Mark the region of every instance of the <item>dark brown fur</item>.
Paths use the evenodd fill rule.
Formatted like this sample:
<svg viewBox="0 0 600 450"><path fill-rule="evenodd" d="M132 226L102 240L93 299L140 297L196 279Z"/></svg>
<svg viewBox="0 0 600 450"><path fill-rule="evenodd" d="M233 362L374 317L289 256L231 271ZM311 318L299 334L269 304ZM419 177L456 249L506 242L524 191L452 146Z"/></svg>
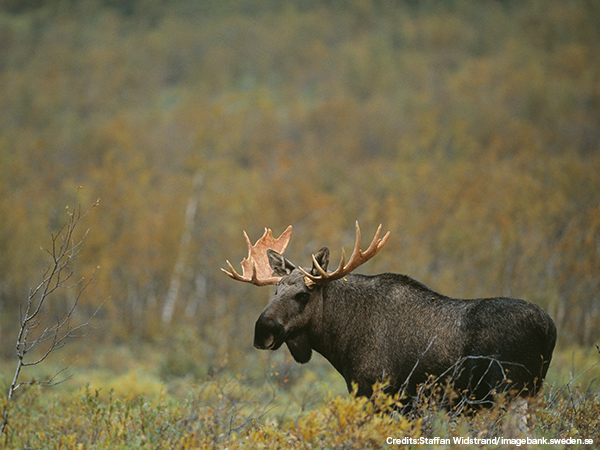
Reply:
<svg viewBox="0 0 600 450"><path fill-rule="evenodd" d="M309 362L313 349L323 355L343 375L350 391L352 382L358 384L358 395L371 396L374 382L388 379L390 393L402 390L409 398L415 395L418 385L427 381L430 375L450 380L457 391L467 393L474 403L488 402L493 392L513 391L522 396L536 395L548 370L556 338L556 329L553 321L547 313L532 303L512 298L454 299L439 294L407 276L389 273L372 276L351 274L341 279L324 284L308 287L303 274L291 263L276 252L269 250L269 261L275 273L282 276L274 297L256 322L254 344L256 348L276 350L285 342L296 361L303 363ZM329 252L325 247L316 256L318 263L326 269Z"/></svg>

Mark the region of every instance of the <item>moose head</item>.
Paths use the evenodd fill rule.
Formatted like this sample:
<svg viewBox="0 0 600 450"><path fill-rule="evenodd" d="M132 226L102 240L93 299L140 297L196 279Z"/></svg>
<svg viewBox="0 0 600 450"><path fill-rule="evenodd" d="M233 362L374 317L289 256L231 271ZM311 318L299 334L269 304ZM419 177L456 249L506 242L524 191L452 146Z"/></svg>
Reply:
<svg viewBox="0 0 600 450"><path fill-rule="evenodd" d="M291 225L275 240L270 229L266 229L262 237L253 245L245 232L244 233L248 247L248 257L241 262L243 273L239 275L228 260L229 271L222 269L230 278L260 286L269 285L277 285L275 295L259 317L255 326L254 346L259 349L276 350L285 342L296 361L302 363L308 362L313 354L307 331L309 324L321 323L323 295L321 286L344 277L376 255L381 249L389 237L389 232L380 238L382 225L379 226L373 239L365 251L361 251L361 231L357 220L355 246L348 263L343 248L341 260L337 268L332 272L327 272L329 261L329 249L325 246L312 256L312 268L306 269L295 265L283 256L291 237L292 227Z"/></svg>

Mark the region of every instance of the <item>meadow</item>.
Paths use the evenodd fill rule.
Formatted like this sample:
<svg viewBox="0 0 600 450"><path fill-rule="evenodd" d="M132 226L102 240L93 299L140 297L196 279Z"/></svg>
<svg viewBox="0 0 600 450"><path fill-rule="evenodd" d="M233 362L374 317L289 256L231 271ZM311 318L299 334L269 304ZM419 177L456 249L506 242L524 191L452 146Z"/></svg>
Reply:
<svg viewBox="0 0 600 450"><path fill-rule="evenodd" d="M453 438L480 439L457 448L516 448L541 448L536 444L528 445L526 440L563 439L563 443L550 448L594 448L600 438L598 383L600 356L596 350L564 349L556 353L543 393L529 405L529 430L521 431L517 420L504 403L471 417L453 417L440 409L433 399L422 399L417 417L402 417L392 413L393 399L377 391L373 402L348 395L342 378L321 358L317 357L305 367L298 366L283 351L264 357L251 354L234 361L223 361L207 375L201 365L203 360L187 355L173 363L169 353L173 343L133 348L122 346L81 354L69 380L53 388L34 386L26 389L18 397L11 410L10 426L0 448L73 449L84 448L107 449L160 448L196 449L201 448L388 448L387 438L414 439L413 444L392 445L401 448L431 448L456 448ZM493 438L511 440L512 444L501 445L491 442ZM436 438L452 440L450 445L440 443ZM178 371L179 365L186 365L185 371ZM585 444L590 438L595 445Z"/></svg>
<svg viewBox="0 0 600 450"><path fill-rule="evenodd" d="M600 237L600 5L586 0L479 1L459 0L248 1L143 0L0 0L0 389L0 413L9 412L1 448L373 448L388 446L386 438L529 438L599 439ZM356 219L367 236L381 223L392 235L384 248L360 273L404 272L440 293L455 297L514 296L539 304L556 320L559 340L543 393L531 407L531 429L523 433L503 405L473 417L452 417L441 412L433 399L423 399L421 415L407 418L385 413L393 399L380 395L373 405L348 394L341 377L319 356L306 365L295 365L286 350L262 352L252 348L253 324L273 292L233 282L219 271L228 259L236 266L246 252L242 229L254 240L269 226L276 235L292 223L295 232L286 255L303 265L318 248L329 245L334 260L352 245ZM81 244L64 270L67 276L36 317L38 334L59 325L69 335L38 365L24 366L19 379L28 383L7 398L23 345L16 345L28 298L52 264L53 236L60 236L66 221L84 214L70 242ZM21 355L25 364L43 356L53 341L40 339L36 347ZM394 447L440 448L447 444L427 442ZM464 447L513 448L482 442ZM555 448L592 448L566 441Z"/></svg>

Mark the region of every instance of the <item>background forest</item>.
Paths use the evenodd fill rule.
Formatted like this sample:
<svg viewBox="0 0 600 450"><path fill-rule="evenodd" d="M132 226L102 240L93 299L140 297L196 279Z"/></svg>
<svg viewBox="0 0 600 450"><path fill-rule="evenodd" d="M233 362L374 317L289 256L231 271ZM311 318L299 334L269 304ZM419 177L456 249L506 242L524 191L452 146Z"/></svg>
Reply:
<svg viewBox="0 0 600 450"><path fill-rule="evenodd" d="M80 301L75 319L84 321L101 305L87 336L73 344L81 356L73 366L80 380L96 379L103 366L117 372L124 391L143 385L137 368L156 372L159 380L212 378L222 371L241 372L249 379L267 376L275 357L286 367L287 376L329 378L328 366L296 366L286 361L286 349L278 356L252 349L253 325L272 291L233 282L219 270L228 258L236 267L246 252L242 229L255 241L268 226L278 235L291 223L295 230L286 257L305 265L322 245L330 246L334 260L353 244L355 219L369 239L380 222L392 235L383 252L359 270L363 273L396 272L407 274L444 294L458 297L513 296L530 300L545 308L557 322L560 348L591 348L600 338L600 3L586 0L482 1L320 1L70 0L48 1L0 0L0 343L1 377L8 377L22 302L40 279L48 255L44 251L75 200L85 210L101 199L83 222L81 232L89 229L82 252L72 267L78 277L95 277ZM67 290L51 304L50 319L73 301L76 292Z"/></svg>

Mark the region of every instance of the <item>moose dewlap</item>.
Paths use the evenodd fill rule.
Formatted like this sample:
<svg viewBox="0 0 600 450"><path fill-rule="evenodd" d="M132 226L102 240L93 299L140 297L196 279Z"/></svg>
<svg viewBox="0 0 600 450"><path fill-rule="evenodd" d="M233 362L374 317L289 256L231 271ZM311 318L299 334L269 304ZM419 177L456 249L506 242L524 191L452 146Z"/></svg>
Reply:
<svg viewBox="0 0 600 450"><path fill-rule="evenodd" d="M437 293L405 275L386 273L373 276L350 274L353 270L377 254L388 239L389 232L380 239L381 224L367 249L362 252L360 228L357 221L355 247L347 264L343 250L340 265L333 271L328 273L329 250L325 247L312 256L312 268L305 270L283 257L293 230L290 225L276 240L268 228L254 246L245 233L249 254L242 262L243 274L239 275L227 260L229 271L222 269L231 278L261 286L272 284L277 285L275 295L259 317L255 327L254 346L259 349L277 350L284 342L297 362L304 363L309 361L314 350L320 353L342 374L350 391L353 382L357 384L359 395L371 396L373 384L384 379L389 381L389 392L402 391L409 399L417 393L417 387L433 376L451 384L472 405L490 404L494 393L505 392L523 397L537 395L549 366L556 339L556 325L546 312L534 304L514 298L455 299Z"/></svg>

